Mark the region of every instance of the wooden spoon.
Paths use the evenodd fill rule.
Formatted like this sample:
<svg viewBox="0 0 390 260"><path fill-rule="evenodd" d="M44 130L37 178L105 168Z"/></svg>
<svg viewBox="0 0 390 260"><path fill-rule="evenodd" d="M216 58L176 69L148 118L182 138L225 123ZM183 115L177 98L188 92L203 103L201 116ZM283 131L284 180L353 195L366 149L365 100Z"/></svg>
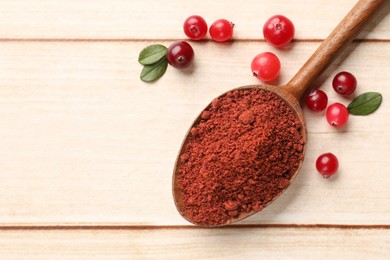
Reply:
<svg viewBox="0 0 390 260"><path fill-rule="evenodd" d="M360 0L326 39L292 79L284 86L280 87L268 85L258 86L244 86L236 89L241 90L259 88L275 93L291 107L295 115L302 122L301 133L306 144L307 134L306 124L301 106L302 99L310 88L312 83L319 75L331 62L333 58L337 56L342 47L352 40L360 30L363 25L374 13L385 0ZM255 210L248 212L242 212L238 217L229 219L229 221L215 225L211 225L195 223L190 217L184 214L185 203L183 199L183 192L178 188L177 181L177 172L179 168L180 160L179 158L183 151L188 141L189 131L188 131L182 145L175 164L173 175L173 195L176 207L179 213L190 222L203 226L220 226L232 223L243 219L255 213ZM294 180L302 165L303 159L290 180L290 184ZM194 122L190 129L199 123L201 113ZM271 200L267 205L273 202L281 193ZM305 144L303 154L307 150Z"/></svg>

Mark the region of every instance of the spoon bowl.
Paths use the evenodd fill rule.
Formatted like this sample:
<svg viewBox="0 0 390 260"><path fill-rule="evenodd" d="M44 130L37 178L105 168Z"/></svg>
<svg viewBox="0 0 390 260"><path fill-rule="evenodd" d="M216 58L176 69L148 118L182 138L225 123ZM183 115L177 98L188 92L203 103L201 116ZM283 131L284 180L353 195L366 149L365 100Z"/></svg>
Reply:
<svg viewBox="0 0 390 260"><path fill-rule="evenodd" d="M228 93L236 90L240 91L247 90L260 89L271 92L277 95L291 110L296 118L300 120L301 126L299 130L305 144L307 139L307 129L305 120L303 115L303 111L298 100L289 92L285 90L289 87L278 87L270 85L248 85L233 89L224 93L216 98L220 98L224 96ZM183 199L184 195L177 182L176 174L181 165L180 164L180 155L183 154L185 148L189 139L188 137L191 133L190 134L190 129L195 126L199 124L201 120L201 112L194 121L191 127L188 131L181 146L179 153L179 155L176 160L174 171L175 175L173 179L173 195L175 204L178 211L186 220L195 224L205 226L217 226L226 225L235 222L239 221L256 213L258 211L243 212L236 217L232 217L226 222L222 223L219 225L209 225L202 223L202 224L195 222L185 214L183 210L186 206ZM299 164L295 171L289 179L290 183L294 180L298 173L303 163L303 158ZM270 204L280 196L283 193L281 192L274 196L265 206ZM302 153L303 157L306 151L306 145L303 145L303 149ZM202 112L210 107L211 103L206 106L206 107Z"/></svg>
<svg viewBox="0 0 390 260"><path fill-rule="evenodd" d="M302 139L304 142L302 154L304 155L306 151L307 135L307 131L306 124L301 106L303 97L310 90L311 84L339 53L341 49L357 35L363 25L375 12L385 0L360 0L325 40L315 52L297 73L285 86L280 87L269 85L253 85L245 86L234 89L239 91L246 90L261 89L275 94L290 108L294 115L301 123L300 132ZM185 213L186 205L184 198L184 191L178 186L178 172L181 166L180 157L184 151L191 135L190 129L199 124L201 120L201 112L189 129L180 148L173 172L172 189L174 201L178 212L188 221L198 225L206 227L227 225L241 220L263 209L264 207L258 210L253 209L248 212L242 212L236 216L230 218L222 223L198 223ZM283 189L275 195L264 206L268 205L275 201L292 182L298 174L303 162L303 158L298 162L298 166L289 179L289 184ZM233 90L231 90L219 96L219 99ZM211 103L204 109L208 109L211 105Z"/></svg>

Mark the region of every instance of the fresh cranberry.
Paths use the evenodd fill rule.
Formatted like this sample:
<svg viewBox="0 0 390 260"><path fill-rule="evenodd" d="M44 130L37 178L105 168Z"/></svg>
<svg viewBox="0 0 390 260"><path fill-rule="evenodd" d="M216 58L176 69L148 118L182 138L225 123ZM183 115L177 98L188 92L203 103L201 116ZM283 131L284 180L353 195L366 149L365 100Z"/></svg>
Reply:
<svg viewBox="0 0 390 260"><path fill-rule="evenodd" d="M252 60L251 64L251 68L253 75L262 81L267 82L273 80L279 75L281 66L278 57L274 54L270 52L264 52L259 54Z"/></svg>
<svg viewBox="0 0 390 260"><path fill-rule="evenodd" d="M348 95L352 94L355 90L357 85L357 81L353 74L350 73L345 71L343 71L335 75L335 76L332 83L334 90L338 93L345 96Z"/></svg>
<svg viewBox="0 0 390 260"><path fill-rule="evenodd" d="M184 41L180 41L174 43L169 46L167 53L167 59L170 65L171 65L176 68L181 69L187 68L190 65L194 58L194 53L193 49L190 44Z"/></svg>
<svg viewBox="0 0 390 260"><path fill-rule="evenodd" d="M271 44L276 47L282 47L286 45L294 38L295 28L292 22L287 17L280 15L275 15L268 19L264 25L263 29L263 33L265 40Z"/></svg>
<svg viewBox="0 0 390 260"><path fill-rule="evenodd" d="M343 127L347 122L349 117L349 113L347 108L342 104L337 102L332 104L328 107L328 108L326 112L326 118L329 124L337 128Z"/></svg>
<svg viewBox="0 0 390 260"><path fill-rule="evenodd" d="M330 153L325 153L321 155L320 155L316 161L316 167L318 171L324 178L328 178L336 173L339 165L337 157L334 154Z"/></svg>
<svg viewBox="0 0 390 260"><path fill-rule="evenodd" d="M308 108L309 109L316 112L323 111L326 107L328 102L328 98L325 92L321 90L317 89L310 92L306 98L306 105Z"/></svg>
<svg viewBox="0 0 390 260"><path fill-rule="evenodd" d="M211 37L214 41L221 42L227 41L231 39L233 34L233 29L234 25L232 23L225 19L220 19L216 21L210 26L209 32Z"/></svg>
<svg viewBox="0 0 390 260"><path fill-rule="evenodd" d="M195 15L188 17L185 21L183 27L185 33L190 39L195 40L200 40L204 38L207 33L208 27L206 22L201 16L197 15Z"/></svg>

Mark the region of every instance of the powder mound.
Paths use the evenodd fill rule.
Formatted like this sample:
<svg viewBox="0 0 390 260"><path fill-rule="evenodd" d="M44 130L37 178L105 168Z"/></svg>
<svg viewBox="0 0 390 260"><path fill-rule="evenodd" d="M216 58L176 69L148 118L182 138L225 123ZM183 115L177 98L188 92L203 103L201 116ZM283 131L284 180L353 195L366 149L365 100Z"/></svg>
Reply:
<svg viewBox="0 0 390 260"><path fill-rule="evenodd" d="M271 200L277 196L289 185L291 178L303 159L304 142L301 132L301 124L286 103L273 93L259 89L232 91L221 97L214 100L208 108L202 113L200 123L191 129L189 137L179 161L176 187L183 193L184 215L193 222L204 225L221 225L245 212L262 210Z"/></svg>
<svg viewBox="0 0 390 260"><path fill-rule="evenodd" d="M253 123L255 118L254 119L254 115L252 111L250 110L248 110L244 112L239 116L239 120L244 124L249 124Z"/></svg>

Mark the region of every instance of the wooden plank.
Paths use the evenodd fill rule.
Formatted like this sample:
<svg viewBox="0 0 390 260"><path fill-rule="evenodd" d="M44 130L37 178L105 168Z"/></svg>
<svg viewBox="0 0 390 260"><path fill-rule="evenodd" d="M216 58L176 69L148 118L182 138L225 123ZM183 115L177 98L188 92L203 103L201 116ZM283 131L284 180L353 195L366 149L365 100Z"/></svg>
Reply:
<svg viewBox="0 0 390 260"><path fill-rule="evenodd" d="M152 225L179 225L187 223L176 213L171 196L171 174L176 154L187 128L200 110L215 96L236 86L259 82L250 75L249 65L252 57L260 51L272 50L266 43L242 42L229 45L193 44L196 52L196 65L188 71L179 71L169 68L165 76L154 84L145 84L138 79L141 67L137 62L138 52L150 42L95 43L89 42L48 43L2 42L0 50L0 204L0 225L101 224ZM342 64L337 60L324 83L324 88L329 94L331 101L349 102L333 94L329 83L336 70L352 71L359 79L358 94L367 91L380 91L386 100L375 114L365 117L352 117L347 128L340 132L327 126L323 116L307 112L310 142L305 163L296 181L280 199L262 213L248 219L242 223L277 223L390 224L389 178L390 166L388 158L390 145L389 118L390 108L386 99L390 95L387 72L390 60L382 53L390 53L390 45L386 43L361 43L350 46L354 50ZM283 65L280 83L286 83L315 49L319 43L295 43L290 51L276 51ZM318 154L330 151L337 153L341 163L340 175L332 180L324 180L315 171L314 162Z"/></svg>
<svg viewBox="0 0 390 260"><path fill-rule="evenodd" d="M390 259L390 229L321 229L301 228L297 229L283 228L243 228L241 229L155 229L133 230L11 230L0 232L0 254L7 259L43 259L53 258L58 259L96 259L182 259L190 257L192 259L256 259L260 258L293 259Z"/></svg>
<svg viewBox="0 0 390 260"><path fill-rule="evenodd" d="M296 27L296 39L324 39L357 1L353 0L339 1L335 3L323 0L319 1L296 1L282 0L278 1L256 0L245 1L242 5L232 1L216 0L211 4L206 1L166 1L144 0L118 0L110 2L103 0L90 1L86 3L82 1L46 1L20 0L9 1L1 0L0 5L2 12L0 19L0 38L26 39L114 39L160 39L185 38L182 28L183 21L190 15L197 14L203 15L209 24L220 18L230 19L236 24L235 39L263 39L261 32L263 25L268 18L276 14L284 14L292 20ZM387 3L378 14L362 35L361 38L377 39L390 39L390 16L387 15L390 9L390 3Z"/></svg>

